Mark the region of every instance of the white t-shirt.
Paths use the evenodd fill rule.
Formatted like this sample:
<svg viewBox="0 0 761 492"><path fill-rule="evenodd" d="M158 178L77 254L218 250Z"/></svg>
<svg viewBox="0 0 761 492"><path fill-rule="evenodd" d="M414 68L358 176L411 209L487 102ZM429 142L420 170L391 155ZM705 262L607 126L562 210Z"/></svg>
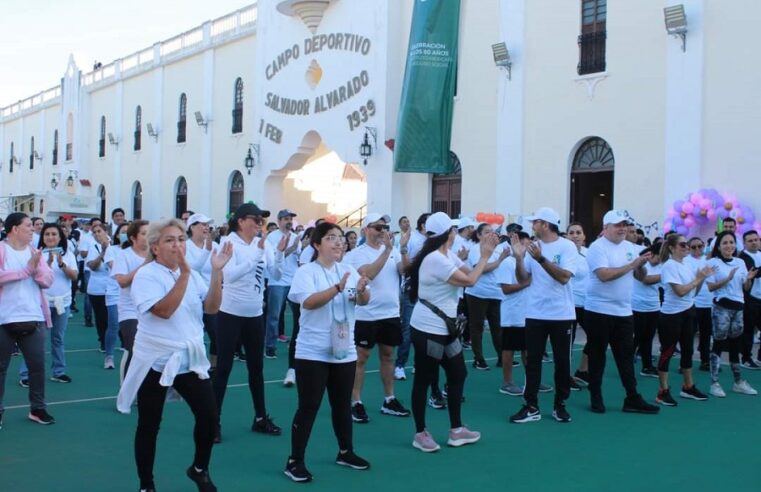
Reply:
<svg viewBox="0 0 761 492"><path fill-rule="evenodd" d="M457 310L460 288L448 283L449 278L464 264L450 249L446 256L437 250L428 254L422 261L419 272L419 278L418 297L429 302L441 310L449 317L453 318L457 316ZM448 330L444 321L420 302L416 302L411 316L410 325L420 331L437 335L448 335Z"/></svg>
<svg viewBox="0 0 761 492"><path fill-rule="evenodd" d="M660 281L653 284L647 285L635 278L632 291L632 310L638 312L655 312L660 311L660 296L659 291ZM647 276L661 275L662 266L660 263L654 266L648 262L643 265Z"/></svg>
<svg viewBox="0 0 761 492"><path fill-rule="evenodd" d="M119 304L120 294L120 288L112 273L113 266L117 259L122 256L123 251L119 245L111 245L106 251L104 258L104 262L109 266L108 271L108 278L106 284L106 297L105 301L107 306L113 306Z"/></svg>
<svg viewBox="0 0 761 492"><path fill-rule="evenodd" d="M0 324L27 321L46 321L40 302L40 288L32 276L21 280L9 282L2 286L2 293L0 297ZM25 269L31 257L32 253L28 247L21 251L14 250L8 243L1 245L5 250L5 261L2 269L8 271L21 270Z"/></svg>
<svg viewBox="0 0 761 492"><path fill-rule="evenodd" d="M755 298L761 300L761 278L754 278L750 291L750 295ZM753 259L755 267L757 269L761 268L761 251L754 253L750 253L749 251L745 251L745 254L749 255Z"/></svg>
<svg viewBox="0 0 761 492"><path fill-rule="evenodd" d="M84 258L84 271L91 271L87 264L86 258L90 248L95 243L94 238L92 233L90 232L81 231L80 235L80 239L78 247L78 251L79 255L77 259L79 261ZM85 253L83 258L82 253Z"/></svg>
<svg viewBox="0 0 761 492"><path fill-rule="evenodd" d="M589 267L586 259L587 249L586 247L582 247L577 260L577 269L575 275L571 278L570 282L572 286L575 306L579 307L583 307L585 303L587 289L589 278Z"/></svg>
<svg viewBox="0 0 761 492"><path fill-rule="evenodd" d="M299 251L297 246L293 253L284 257L283 264L283 270L280 279L269 279L269 285L276 286L290 286L294 275L299 266ZM278 229L268 235L266 240L271 247L273 251L275 251L284 234ZM288 248L293 247L295 243L299 242L298 234L291 232L288 244Z"/></svg>
<svg viewBox="0 0 761 492"><path fill-rule="evenodd" d="M206 282L209 283L211 279L211 255L212 251L218 251L219 245L212 241L212 250L210 251L203 247L200 248L194 244L192 240L188 240L186 243L186 260L192 269L200 273Z"/></svg>
<svg viewBox="0 0 761 492"><path fill-rule="evenodd" d="M104 256L104 260L97 270L90 269L91 273L87 286L87 294L92 295L106 295L107 286L109 278L109 269ZM95 260L101 254L101 244L93 243L89 249L85 264ZM107 250L112 248L116 248L118 246L109 246Z"/></svg>
<svg viewBox="0 0 761 492"><path fill-rule="evenodd" d="M715 268L715 272L705 280L704 284L711 283L716 283L725 280L733 268L738 268L731 281L719 289L712 292L713 297L716 299L726 298L740 303L744 303L744 297L743 284L747 279L748 271L744 261L734 256L729 263L725 263L721 258L712 258L707 263L708 266Z"/></svg>
<svg viewBox="0 0 761 492"><path fill-rule="evenodd" d="M58 265L58 261L54 260L51 265L54 280L52 285L48 289L44 289L44 292L49 299L55 297L64 296L64 306L69 306L71 302L72 280L68 278L62 269ZM67 252L60 259L68 268L76 270L77 266L76 259L72 251L67 248ZM43 261L47 261L46 255L43 254Z"/></svg>
<svg viewBox="0 0 761 492"><path fill-rule="evenodd" d="M369 321L400 317L399 290L400 276L398 272L398 265L402 260L400 253L396 249L392 249L387 261L373 280L368 284L372 292L369 303L363 306L356 306L356 320ZM346 254L342 262L358 270L363 266L373 263L385 250L385 246L381 245L377 250L365 243Z"/></svg>
<svg viewBox="0 0 761 492"><path fill-rule="evenodd" d="M312 262L312 258L315 252L314 247L309 244L302 250L299 256L299 265L304 265Z"/></svg>
<svg viewBox="0 0 761 492"><path fill-rule="evenodd" d="M712 308L714 295L709 290L706 282L704 282L694 301L697 308ZM696 258L692 256L688 256L683 259L683 261L692 271L696 272L707 265L707 259L703 256ZM662 281L660 285L665 287Z"/></svg>
<svg viewBox="0 0 761 492"><path fill-rule="evenodd" d="M144 264L145 259L136 254L133 247L122 250L114 262L111 271L111 276L115 278L116 275L127 275ZM136 307L132 300L131 291L132 285L125 288L120 288L118 307L118 318L120 322L132 319L138 319L138 312ZM133 286L134 284L134 276L133 278Z"/></svg>
<svg viewBox="0 0 761 492"><path fill-rule="evenodd" d="M572 287L570 280L564 285L558 282L549 275L527 252L524 261L525 270L531 275L531 283L526 289L525 318L547 320L575 320L575 305ZM550 243L539 241L543 255L546 260L575 275L579 256L576 245L565 238L560 238Z"/></svg>
<svg viewBox="0 0 761 492"><path fill-rule="evenodd" d="M408 249L408 257L410 261L413 261L415 255L421 250L424 243L426 239L425 235L416 230L411 232L410 238L407 245ZM456 254L456 250L454 253Z"/></svg>
<svg viewBox="0 0 761 492"><path fill-rule="evenodd" d="M459 254L460 250L464 248L470 253L473 248L475 244L470 240L466 239L458 234L454 237L454 241L451 249L455 254Z"/></svg>
<svg viewBox="0 0 761 492"><path fill-rule="evenodd" d="M489 272L486 272L481 275L474 286L465 288L465 294L484 299L502 300L504 296L497 282L496 269ZM470 250L467 261L468 267L473 268L480 261L481 255L480 246L476 242L476 246ZM494 250L487 263L491 263L498 260L500 255L505 248L505 244L499 244Z"/></svg>
<svg viewBox="0 0 761 492"><path fill-rule="evenodd" d="M525 327L525 296L527 289L525 288L512 294L504 294L501 302L500 311L500 326L505 327ZM515 272L515 260L512 256L505 259L495 271L498 284L513 285L518 284Z"/></svg>
<svg viewBox="0 0 761 492"><path fill-rule="evenodd" d="M604 237L600 237L591 244L587 252L587 261L590 272L584 308L588 310L597 313L615 316L632 316L632 310L633 270L616 279L605 282L601 281L595 271L601 268L619 268L629 264L637 258L639 253L644 248L625 240L617 244Z"/></svg>
<svg viewBox="0 0 761 492"><path fill-rule="evenodd" d="M357 357L354 341L355 308L354 301L349 300L349 294L352 289L356 292L356 286L360 276L353 267L345 264L337 263L329 270L324 269L322 265L316 261L307 264L298 269L294 276L288 296L288 299L301 305L301 312L299 320L299 331L296 341L295 358L333 363L342 363L355 361ZM347 357L340 360L334 358L332 352L331 331L334 319L348 321L350 338ZM346 272L351 273L342 293L337 295L329 302L319 308L311 310L303 307L303 302L313 294L325 290L338 283Z"/></svg>
<svg viewBox="0 0 761 492"><path fill-rule="evenodd" d="M676 295L671 284L687 285L696 278L695 271L688 265L683 262L678 262L673 259L668 259L662 268L661 278L664 288L664 301L660 311L665 314L674 314L682 312L693 306L695 295L695 288L681 297Z"/></svg>
<svg viewBox="0 0 761 492"><path fill-rule="evenodd" d="M192 271L181 303L169 319L164 319L151 313L150 309L158 302L163 299L174 286L180 275L179 269L173 271L153 260L140 269L134 276L131 291L132 300L138 311L138 331L146 333L154 337L158 337L175 341L184 341L202 336L203 330L203 303L208 291L208 286L198 272ZM188 366L189 356L185 350L178 373L185 373L189 372ZM152 366L154 370L162 371L170 356L156 360Z"/></svg>

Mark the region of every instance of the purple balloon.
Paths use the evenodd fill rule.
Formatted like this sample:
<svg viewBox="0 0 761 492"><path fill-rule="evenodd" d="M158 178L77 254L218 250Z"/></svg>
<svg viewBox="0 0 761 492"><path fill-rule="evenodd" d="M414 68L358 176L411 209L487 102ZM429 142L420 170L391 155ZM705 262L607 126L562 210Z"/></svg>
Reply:
<svg viewBox="0 0 761 492"><path fill-rule="evenodd" d="M687 236L689 232L689 230L686 226L682 225L680 225L675 229L677 233L683 236Z"/></svg>
<svg viewBox="0 0 761 492"><path fill-rule="evenodd" d="M683 212L682 211L682 208L685 202L684 200L678 200L673 203L673 208L679 213Z"/></svg>
<svg viewBox="0 0 761 492"><path fill-rule="evenodd" d="M726 210L723 206L717 207L716 212L716 214L718 219L722 219L726 218L730 216L730 211Z"/></svg>

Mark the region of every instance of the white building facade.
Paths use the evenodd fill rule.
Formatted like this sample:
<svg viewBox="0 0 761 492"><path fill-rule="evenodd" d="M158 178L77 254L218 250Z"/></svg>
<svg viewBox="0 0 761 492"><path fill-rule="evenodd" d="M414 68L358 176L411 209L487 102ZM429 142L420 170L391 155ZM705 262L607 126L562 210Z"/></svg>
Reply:
<svg viewBox="0 0 761 492"><path fill-rule="evenodd" d="M99 214L121 205L130 217L152 218L175 215L187 208L221 219L237 204L251 199L267 209L293 208L305 219L332 214L338 217L371 211L414 217L425 210L442 209L453 215L492 212L518 216L542 206L554 207L566 221L581 220L595 234L602 213L610 206L627 210L635 220L658 233L671 202L703 187L734 194L761 214L761 199L755 192L761 129L761 100L754 95L761 82L753 29L761 20L761 4L750 0L681 0L686 14L686 42L666 34L663 9L675 1L557 0L461 0L458 74L451 149L461 171L452 177L393 172L393 150L414 0L263 0L85 74L70 59L61 85L0 110L0 206L33 212ZM510 71L496 68L491 45L504 41L510 55ZM366 134L373 148L371 157L358 155Z"/></svg>

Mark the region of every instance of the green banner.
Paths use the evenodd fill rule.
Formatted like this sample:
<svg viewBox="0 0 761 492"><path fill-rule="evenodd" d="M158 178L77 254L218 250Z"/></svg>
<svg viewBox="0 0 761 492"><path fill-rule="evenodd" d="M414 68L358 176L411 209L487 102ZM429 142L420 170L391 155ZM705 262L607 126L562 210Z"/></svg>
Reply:
<svg viewBox="0 0 761 492"><path fill-rule="evenodd" d="M460 0L416 0L414 7L394 153L396 171L447 174L452 171L449 156L457 60Z"/></svg>

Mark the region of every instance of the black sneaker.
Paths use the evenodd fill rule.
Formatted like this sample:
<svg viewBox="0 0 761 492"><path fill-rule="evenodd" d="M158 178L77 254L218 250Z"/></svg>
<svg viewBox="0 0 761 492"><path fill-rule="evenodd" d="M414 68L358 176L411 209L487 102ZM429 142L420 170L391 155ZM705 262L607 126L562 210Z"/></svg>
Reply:
<svg viewBox="0 0 761 492"><path fill-rule="evenodd" d="M689 388L686 388L683 386L680 392L680 397L693 400L700 401L706 401L708 398L708 396L704 394L693 384L693 386Z"/></svg>
<svg viewBox="0 0 761 492"><path fill-rule="evenodd" d="M343 466L347 466L356 470L366 470L370 468L370 463L360 457L356 455L353 451L350 450L345 453L338 453L336 460L336 464Z"/></svg>
<svg viewBox="0 0 761 492"><path fill-rule="evenodd" d="M352 404L351 410L352 416L352 420L356 423L368 423L370 419L365 409L364 405L360 402L355 402L357 403Z"/></svg>
<svg viewBox="0 0 761 492"><path fill-rule="evenodd" d="M592 412L602 414L606 412L606 408L603 401L602 395L598 393L599 394L590 394L590 405Z"/></svg>
<svg viewBox="0 0 761 492"><path fill-rule="evenodd" d="M52 381L62 383L71 383L72 379L67 375L63 374L64 375L56 376L51 376L50 379Z"/></svg>
<svg viewBox="0 0 761 492"><path fill-rule="evenodd" d="M569 387L571 391L581 391L582 387L572 378L570 378Z"/></svg>
<svg viewBox="0 0 761 492"><path fill-rule="evenodd" d="M448 397L448 384L445 384L444 387L443 391L441 391L441 397L446 400ZM461 402L464 403L466 400L464 394L463 394L461 398Z"/></svg>
<svg viewBox="0 0 761 492"><path fill-rule="evenodd" d="M271 418L268 415L263 418L256 419L252 425L252 431L270 435L279 436L282 432L281 428L274 424Z"/></svg>
<svg viewBox="0 0 761 492"><path fill-rule="evenodd" d="M666 406L677 406L677 402L673 398L670 393L669 389L660 389L658 393L655 401L659 404Z"/></svg>
<svg viewBox="0 0 761 492"><path fill-rule="evenodd" d="M747 359L742 362L742 367L747 369L754 370L761 370L761 366L758 364L752 359Z"/></svg>
<svg viewBox="0 0 761 492"><path fill-rule="evenodd" d="M518 367L522 364L519 361L515 360L513 360L512 365L513 368Z"/></svg>
<svg viewBox="0 0 761 492"><path fill-rule="evenodd" d="M468 341L464 341L463 340L462 345L463 350L467 350L468 351L472 350L472 346L470 342Z"/></svg>
<svg viewBox="0 0 761 492"><path fill-rule="evenodd" d="M640 376L647 377L658 378L658 371L656 368L652 367L644 367L640 372Z"/></svg>
<svg viewBox="0 0 761 492"><path fill-rule="evenodd" d="M304 461L295 461L289 457L284 472L284 474L296 482L310 482L313 478L311 473L307 470L303 462Z"/></svg>
<svg viewBox="0 0 761 492"><path fill-rule="evenodd" d="M27 379L20 379L19 381L19 385L24 388L29 388L29 380Z"/></svg>
<svg viewBox="0 0 761 492"><path fill-rule="evenodd" d="M277 359L277 357L275 349L266 349L265 352L265 358L270 359Z"/></svg>
<svg viewBox="0 0 761 492"><path fill-rule="evenodd" d="M428 400L428 404L431 408L438 409L445 409L447 406L447 400L440 394L432 394Z"/></svg>
<svg viewBox="0 0 761 492"><path fill-rule="evenodd" d="M567 423L571 422L571 416L567 411L565 405L561 404L557 404L554 409L552 415L555 420L562 423Z"/></svg>
<svg viewBox="0 0 761 492"><path fill-rule="evenodd" d="M524 423L537 421L541 420L541 415L538 408L531 406L527 405L523 405L521 409L509 419L512 423Z"/></svg>
<svg viewBox="0 0 761 492"><path fill-rule="evenodd" d="M490 369L488 365L484 359L475 359L473 363L473 367L478 370L488 370Z"/></svg>
<svg viewBox="0 0 761 492"><path fill-rule="evenodd" d="M656 414L660 411L660 407L649 403L644 400L640 394L636 394L636 395L625 398L622 410L629 413Z"/></svg>
<svg viewBox="0 0 761 492"><path fill-rule="evenodd" d="M544 352L542 358L542 362L545 363L552 363L553 361L552 357L546 352Z"/></svg>
<svg viewBox="0 0 761 492"><path fill-rule="evenodd" d="M574 375L574 378L579 385L584 386L588 386L589 384L589 372L587 371L581 371L577 370Z"/></svg>
<svg viewBox="0 0 761 492"><path fill-rule="evenodd" d="M56 422L54 417L47 413L46 409L42 408L43 409L34 409L29 411L28 418L31 420L42 425L48 425L53 424Z"/></svg>
<svg viewBox="0 0 761 492"><path fill-rule="evenodd" d="M501 368L502 366L502 361L501 357L499 357L497 358L496 367Z"/></svg>
<svg viewBox="0 0 761 492"><path fill-rule="evenodd" d="M384 401L381 408L381 413L388 415L398 416L405 417L409 416L411 412L403 406L399 400L394 398L389 401Z"/></svg>
<svg viewBox="0 0 761 492"><path fill-rule="evenodd" d="M186 475L197 485L199 492L218 492L216 487L211 480L207 469L200 472L196 471L195 467L192 464L186 471Z"/></svg>

